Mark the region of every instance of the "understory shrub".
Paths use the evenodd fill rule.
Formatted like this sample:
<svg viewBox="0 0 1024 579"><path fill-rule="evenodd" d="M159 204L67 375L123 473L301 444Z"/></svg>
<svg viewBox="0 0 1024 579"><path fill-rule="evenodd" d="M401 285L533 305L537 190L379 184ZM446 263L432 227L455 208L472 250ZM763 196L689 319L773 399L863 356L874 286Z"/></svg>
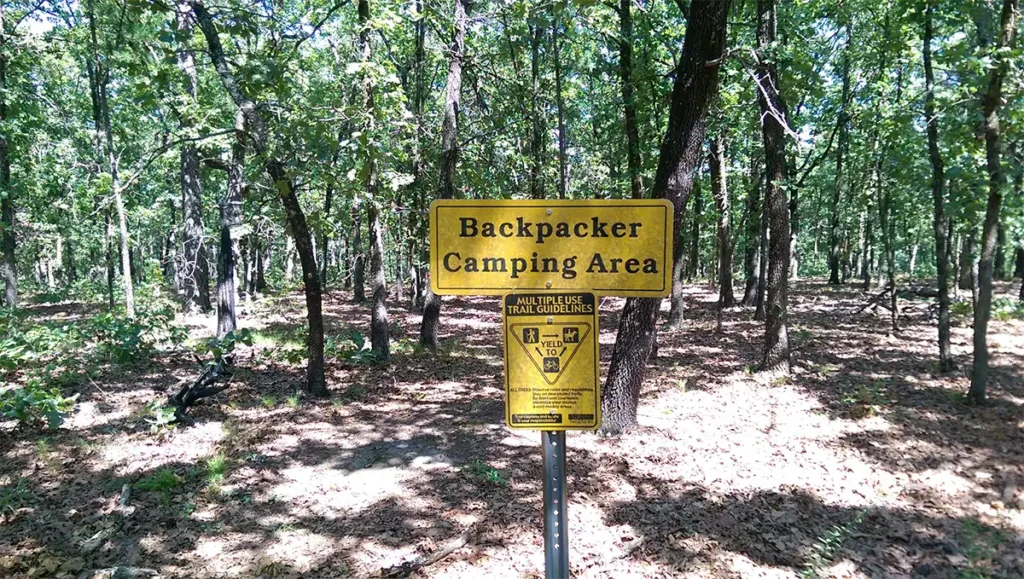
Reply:
<svg viewBox="0 0 1024 579"><path fill-rule="evenodd" d="M71 397L64 397L58 388L46 388L42 377L31 377L24 386L6 385L0 386L0 414L6 419L17 420L20 425L27 427L40 427L57 428L62 424L66 416L76 405L77 394Z"/></svg>

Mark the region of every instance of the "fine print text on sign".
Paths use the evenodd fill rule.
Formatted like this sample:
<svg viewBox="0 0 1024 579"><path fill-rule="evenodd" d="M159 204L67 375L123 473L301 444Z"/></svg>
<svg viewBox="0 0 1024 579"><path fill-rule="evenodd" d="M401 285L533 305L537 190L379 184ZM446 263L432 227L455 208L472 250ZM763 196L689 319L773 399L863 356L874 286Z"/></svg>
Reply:
<svg viewBox="0 0 1024 579"><path fill-rule="evenodd" d="M600 200L592 201L500 200L442 200L432 203L430 211L430 257L432 290L438 295L501 295L511 290L579 290L604 295L663 297L670 293L672 266L672 205L666 200Z"/></svg>
<svg viewBox="0 0 1024 579"><path fill-rule="evenodd" d="M523 293L506 295L503 300L503 312L506 395L506 423L512 429L557 430L597 428L600 424L600 399L598 373L598 315L595 294L589 293Z"/></svg>

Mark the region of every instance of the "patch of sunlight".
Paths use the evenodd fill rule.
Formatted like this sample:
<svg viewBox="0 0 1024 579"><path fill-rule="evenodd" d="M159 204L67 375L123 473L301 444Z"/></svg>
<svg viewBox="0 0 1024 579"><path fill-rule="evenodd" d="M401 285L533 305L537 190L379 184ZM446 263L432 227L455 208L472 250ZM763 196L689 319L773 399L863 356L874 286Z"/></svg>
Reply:
<svg viewBox="0 0 1024 579"><path fill-rule="evenodd" d="M474 319L465 319L452 320L448 323L453 326L461 326L471 328L471 329L482 330L496 329L500 327L500 324L495 322L487 322Z"/></svg>
<svg viewBox="0 0 1024 579"><path fill-rule="evenodd" d="M219 420L197 424L187 429L171 429L168 439L161 444L144 444L140 445L121 443L116 438L102 448L97 461L93 466L94 470L115 469L119 477L140 471L155 469L172 462L196 463L214 454L224 435L222 424Z"/></svg>
<svg viewBox="0 0 1024 579"><path fill-rule="evenodd" d="M195 564L203 569L208 576L223 577L253 577L250 563L256 560L259 554L250 547L259 544L263 539L262 535L254 533L237 533L233 532L220 534L214 530L213 534L204 534L197 538L194 549L187 559L196 560Z"/></svg>
<svg viewBox="0 0 1024 579"><path fill-rule="evenodd" d="M333 556L337 548L335 539L300 528L275 534L278 540L264 548L261 559L283 564L291 570L306 573Z"/></svg>
<svg viewBox="0 0 1024 579"><path fill-rule="evenodd" d="M97 402L89 401L81 401L76 406L74 412L64 421L64 426L72 430L101 427L116 422L123 421L130 417L132 412L130 408L123 408L119 410L111 412L103 412L100 408Z"/></svg>
<svg viewBox="0 0 1024 579"><path fill-rule="evenodd" d="M345 513L358 512L388 498L404 496L406 490L404 481L413 474L407 470L393 467L369 467L349 472L320 465L311 466L297 465L280 470L282 481L268 491L282 501L301 499L316 512L337 512L337 505L346 505Z"/></svg>

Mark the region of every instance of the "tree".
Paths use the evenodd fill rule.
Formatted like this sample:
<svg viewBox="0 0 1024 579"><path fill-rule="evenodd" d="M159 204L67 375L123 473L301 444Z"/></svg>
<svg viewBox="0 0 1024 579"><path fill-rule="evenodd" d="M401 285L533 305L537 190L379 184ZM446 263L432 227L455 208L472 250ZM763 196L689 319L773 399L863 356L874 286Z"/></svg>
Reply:
<svg viewBox="0 0 1024 579"><path fill-rule="evenodd" d="M467 15L464 0L455 0L454 11L454 30L449 52L449 65L445 93L445 102L441 141L441 152L442 156L439 180L438 199L455 199L456 193L454 182L459 153L458 138L458 129L462 80L462 64L465 53L465 38ZM420 330L420 344L433 350L438 346L438 326L442 299L425 286L424 312Z"/></svg>
<svg viewBox="0 0 1024 579"><path fill-rule="evenodd" d="M238 83L228 64L212 17L201 0L189 0L189 4L207 43L209 56L224 88L236 106L245 117L246 135L271 181L284 209L288 224L294 238L302 269L307 311L308 329L307 343L308 357L306 381L306 393L312 396L328 396L324 372L324 338L321 291L319 277L311 235L303 212L298 200L295 181L289 177L285 164L273 154L269 145L268 129L256 103L245 92L243 86Z"/></svg>
<svg viewBox="0 0 1024 579"><path fill-rule="evenodd" d="M950 331L949 262L950 249L948 233L951 227L949 218L945 214L945 174L944 163L939 147L938 125L939 120L936 114L934 78L931 51L933 28L934 0L926 0L924 25L923 46L923 59L926 85L924 107L929 156L932 172L931 186L933 205L933 225L938 292L938 330L939 364L941 372L949 372L954 366L951 350Z"/></svg>
<svg viewBox="0 0 1024 579"><path fill-rule="evenodd" d="M974 314L974 360L971 377L971 384L967 397L973 403L985 402L989 368L989 355L987 341L988 322L991 314L993 263L1005 177L1001 161L1002 137L999 112L1002 105L1004 81L1009 69L1010 60L1006 52L1013 49L1017 29L1016 18L1019 0L1003 0L994 66L990 72L987 89L983 97L983 109L986 156L986 167L988 174L988 197L982 234L977 280L978 294Z"/></svg>
<svg viewBox="0 0 1024 579"><path fill-rule="evenodd" d="M207 252L204 240L202 214L202 191L199 154L194 142L190 141L182 144L180 152L180 181L181 185L183 258L182 269L184 304L186 312L205 312L211 309ZM186 132L193 127L194 110L198 104L198 86L194 55L187 47L178 53L178 66L185 80L185 103L178 115L182 131ZM191 35L192 24L188 16L187 5L182 4L176 11L177 28L183 35Z"/></svg>
<svg viewBox="0 0 1024 579"><path fill-rule="evenodd" d="M850 101L850 61L849 54L852 37L851 27L848 22L846 26L847 45L843 55L842 63L842 99L840 105L840 111L837 123L839 136L839 142L836 153L835 170L835 183L830 204L829 263L829 284L840 284L840 201L843 182L843 164L849 138L849 117L847 109Z"/></svg>
<svg viewBox="0 0 1024 579"><path fill-rule="evenodd" d="M686 206L699 162L709 107L717 93L719 69L725 41L726 23L730 2L726 0L718 2L696 3L691 6L687 31L672 92L668 126L660 148L659 160L653 188L653 196L670 200L675 208L673 222L674 231L678 232L682 227ZM622 312L608 376L602 394L603 432L618 433L635 425L641 384L646 373L646 366L655 342L657 314L661 300L653 298L628 298ZM678 234L673 241L673 257L677 258L683 247Z"/></svg>
<svg viewBox="0 0 1024 579"><path fill-rule="evenodd" d="M620 0L618 11L620 25L618 42L619 46L619 69L623 106L623 112L627 149L627 164L630 180L630 191L632 199L639 199L643 197L643 190L641 174L641 162L637 118L635 88L633 82L633 31L632 0Z"/></svg>
<svg viewBox="0 0 1024 579"><path fill-rule="evenodd" d="M760 53L754 75L757 86L766 164L765 179L765 209L768 214L770 236L768 252L769 258L766 289L764 353L759 368L765 371L788 373L790 369L790 354L787 323L789 255L789 220L787 196L785 187L786 171L785 149L786 127L786 105L782 95L779 75L775 64L768 53L777 39L777 18L774 0L757 0L757 42Z"/></svg>
<svg viewBox="0 0 1024 579"><path fill-rule="evenodd" d="M719 271L718 277L720 290L719 307L724 308L732 307L736 304L733 289L733 239L729 211L729 198L726 173L727 165L725 154L725 136L719 131L711 140L710 147L710 159L713 197L719 215L718 222L718 249Z"/></svg>

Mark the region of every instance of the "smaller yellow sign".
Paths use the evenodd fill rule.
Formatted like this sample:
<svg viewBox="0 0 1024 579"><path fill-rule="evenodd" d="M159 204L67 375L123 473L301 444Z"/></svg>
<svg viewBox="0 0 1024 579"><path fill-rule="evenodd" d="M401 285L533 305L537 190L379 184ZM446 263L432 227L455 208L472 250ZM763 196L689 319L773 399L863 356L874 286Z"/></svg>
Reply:
<svg viewBox="0 0 1024 579"><path fill-rule="evenodd" d="M599 333L597 303L594 293L521 293L504 295L503 303L504 349L506 396L506 423L510 428L542 430L595 429L600 425L599 354Z"/></svg>

